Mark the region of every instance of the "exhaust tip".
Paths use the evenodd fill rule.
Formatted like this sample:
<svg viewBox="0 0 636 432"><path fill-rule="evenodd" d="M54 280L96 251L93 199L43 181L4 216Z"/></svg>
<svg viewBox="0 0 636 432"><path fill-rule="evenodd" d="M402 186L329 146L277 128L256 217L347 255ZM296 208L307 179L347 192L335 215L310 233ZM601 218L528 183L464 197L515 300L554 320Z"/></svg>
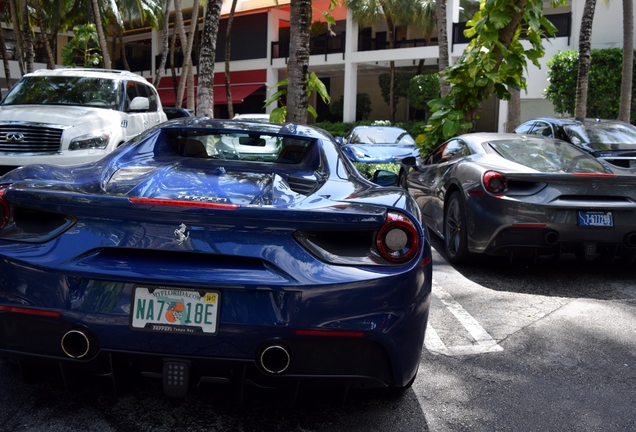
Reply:
<svg viewBox="0 0 636 432"><path fill-rule="evenodd" d="M552 246L556 244L559 240L559 236L558 232L554 231L548 231L544 236L544 242L548 245Z"/></svg>
<svg viewBox="0 0 636 432"><path fill-rule="evenodd" d="M266 371L273 374L279 374L285 371L289 367L291 358L288 350L283 345L275 344L266 347L261 353L260 358L260 366Z"/></svg>
<svg viewBox="0 0 636 432"><path fill-rule="evenodd" d="M79 330L70 330L64 334L61 340L61 347L63 351L68 357L77 359L85 357L89 352L91 348L91 341L87 334Z"/></svg>
<svg viewBox="0 0 636 432"><path fill-rule="evenodd" d="M624 238L624 244L629 247L636 247L636 232L631 232L627 234L626 234Z"/></svg>

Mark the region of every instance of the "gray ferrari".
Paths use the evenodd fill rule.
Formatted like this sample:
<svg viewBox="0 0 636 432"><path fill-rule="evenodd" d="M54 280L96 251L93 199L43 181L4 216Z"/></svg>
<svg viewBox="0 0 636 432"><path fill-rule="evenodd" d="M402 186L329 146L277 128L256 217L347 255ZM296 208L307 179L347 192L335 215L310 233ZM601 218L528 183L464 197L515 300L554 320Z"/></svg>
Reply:
<svg viewBox="0 0 636 432"><path fill-rule="evenodd" d="M473 253L502 256L512 260L560 259L566 254L577 259L592 260L599 258L633 263L636 257L636 171L616 167L603 162L565 141L534 136L492 133L471 133L449 139L426 157L408 157L401 162L399 182L416 199L428 227L443 239L447 259L456 265L469 262Z"/></svg>

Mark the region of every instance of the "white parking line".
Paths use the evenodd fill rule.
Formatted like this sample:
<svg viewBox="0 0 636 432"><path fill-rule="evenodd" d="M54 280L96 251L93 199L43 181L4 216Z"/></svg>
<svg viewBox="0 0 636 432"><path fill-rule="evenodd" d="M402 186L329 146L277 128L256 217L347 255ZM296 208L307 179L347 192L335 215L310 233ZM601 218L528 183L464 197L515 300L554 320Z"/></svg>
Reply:
<svg viewBox="0 0 636 432"><path fill-rule="evenodd" d="M446 291L433 280L433 293L446 307L475 340L475 344L469 345L447 347L443 342L433 327L429 324L426 332L425 343L426 348L433 354L440 354L452 356L475 354L503 351L503 349L467 311Z"/></svg>

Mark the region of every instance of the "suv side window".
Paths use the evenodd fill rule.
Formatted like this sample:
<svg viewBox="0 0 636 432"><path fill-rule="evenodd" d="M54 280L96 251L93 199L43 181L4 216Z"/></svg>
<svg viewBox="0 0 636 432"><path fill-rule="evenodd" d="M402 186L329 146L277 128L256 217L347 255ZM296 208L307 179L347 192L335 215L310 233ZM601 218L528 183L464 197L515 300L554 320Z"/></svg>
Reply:
<svg viewBox="0 0 636 432"><path fill-rule="evenodd" d="M149 111L153 112L158 110L158 105L157 101L158 97L156 93L152 87L148 85L137 83L137 85L139 88L138 92L142 95L146 96L149 100Z"/></svg>
<svg viewBox="0 0 636 432"><path fill-rule="evenodd" d="M131 101L136 97L145 97L150 99L150 104L149 111L157 111L157 103L156 98L150 98L151 95L145 85L138 83L134 81L128 81L126 84L126 103L125 110L128 112Z"/></svg>
<svg viewBox="0 0 636 432"><path fill-rule="evenodd" d="M552 128L548 123L542 122L537 122L531 133L531 134L536 135L552 138L554 138L554 134Z"/></svg>

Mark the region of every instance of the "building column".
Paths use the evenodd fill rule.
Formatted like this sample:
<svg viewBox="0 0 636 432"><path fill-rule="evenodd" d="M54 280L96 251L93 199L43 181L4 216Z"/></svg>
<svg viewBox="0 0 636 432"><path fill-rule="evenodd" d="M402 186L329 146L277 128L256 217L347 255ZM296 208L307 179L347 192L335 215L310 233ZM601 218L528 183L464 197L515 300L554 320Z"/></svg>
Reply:
<svg viewBox="0 0 636 432"><path fill-rule="evenodd" d="M343 122L355 122L356 118L357 77L358 71L358 64L351 62L352 53L357 52L358 34L358 26L353 17L351 10L347 9L346 28L344 77L343 100Z"/></svg>

